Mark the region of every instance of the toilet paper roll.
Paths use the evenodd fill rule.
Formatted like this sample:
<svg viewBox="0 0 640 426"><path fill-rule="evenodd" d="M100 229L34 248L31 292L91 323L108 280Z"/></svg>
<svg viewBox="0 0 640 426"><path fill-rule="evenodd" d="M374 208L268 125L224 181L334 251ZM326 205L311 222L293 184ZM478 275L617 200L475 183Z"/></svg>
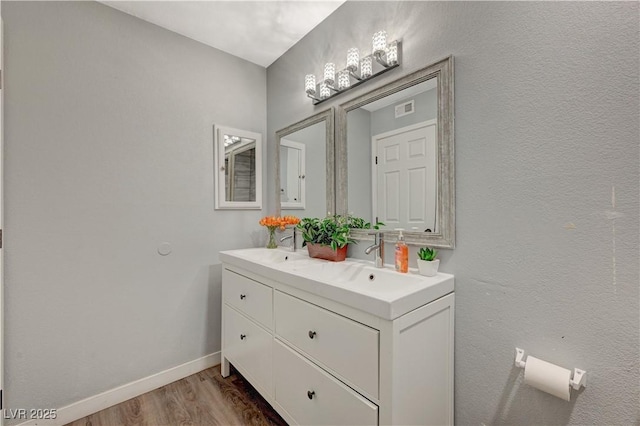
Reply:
<svg viewBox="0 0 640 426"><path fill-rule="evenodd" d="M570 383L571 371L567 369L558 366L531 356L528 356L526 360L524 379L525 383L564 400L570 401Z"/></svg>

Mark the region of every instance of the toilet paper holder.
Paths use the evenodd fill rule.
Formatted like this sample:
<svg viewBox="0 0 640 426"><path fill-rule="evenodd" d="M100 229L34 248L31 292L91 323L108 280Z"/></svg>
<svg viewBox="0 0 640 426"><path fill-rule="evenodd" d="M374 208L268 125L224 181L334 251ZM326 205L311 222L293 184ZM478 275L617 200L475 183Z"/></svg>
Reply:
<svg viewBox="0 0 640 426"><path fill-rule="evenodd" d="M574 390L578 390L582 387L586 387L586 371L578 368L574 368L573 378L569 382L570 385ZM523 349L516 347L515 366L519 368L525 368L527 362L523 359L525 353Z"/></svg>

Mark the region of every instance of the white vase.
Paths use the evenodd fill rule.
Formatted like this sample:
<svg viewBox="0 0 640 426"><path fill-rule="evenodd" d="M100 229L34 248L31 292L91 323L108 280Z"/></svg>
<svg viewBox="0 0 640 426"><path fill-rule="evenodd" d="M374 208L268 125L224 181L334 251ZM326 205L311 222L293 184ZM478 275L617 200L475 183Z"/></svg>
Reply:
<svg viewBox="0 0 640 426"><path fill-rule="evenodd" d="M436 275L438 271L440 259L436 259L432 261L428 261L420 259L417 260L420 275L431 277Z"/></svg>

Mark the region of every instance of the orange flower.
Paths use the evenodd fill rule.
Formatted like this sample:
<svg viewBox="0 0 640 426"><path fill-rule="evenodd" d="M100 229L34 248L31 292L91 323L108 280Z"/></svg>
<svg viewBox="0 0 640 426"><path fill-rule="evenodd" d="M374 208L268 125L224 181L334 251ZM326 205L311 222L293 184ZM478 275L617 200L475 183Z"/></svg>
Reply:
<svg viewBox="0 0 640 426"><path fill-rule="evenodd" d="M260 225L268 227L270 229L274 229L277 227L284 231L286 225L297 225L300 221L300 219L294 216L286 216L282 217L270 216L264 216L259 222Z"/></svg>

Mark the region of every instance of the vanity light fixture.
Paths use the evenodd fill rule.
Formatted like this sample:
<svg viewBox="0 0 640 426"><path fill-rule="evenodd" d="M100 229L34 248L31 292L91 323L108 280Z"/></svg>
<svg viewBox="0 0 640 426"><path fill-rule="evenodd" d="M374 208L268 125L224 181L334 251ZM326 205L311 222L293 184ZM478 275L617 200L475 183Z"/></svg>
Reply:
<svg viewBox="0 0 640 426"><path fill-rule="evenodd" d="M401 53L401 41L395 40L387 43L387 33L383 30L375 33L372 39L372 53L361 58L358 48L348 48L345 68L336 72L336 64L331 62L325 64L322 77L318 83L314 74L305 75L305 91L308 97L312 99L313 104L316 105L338 94L353 88L366 81L400 65ZM376 65L374 70L374 58Z"/></svg>

